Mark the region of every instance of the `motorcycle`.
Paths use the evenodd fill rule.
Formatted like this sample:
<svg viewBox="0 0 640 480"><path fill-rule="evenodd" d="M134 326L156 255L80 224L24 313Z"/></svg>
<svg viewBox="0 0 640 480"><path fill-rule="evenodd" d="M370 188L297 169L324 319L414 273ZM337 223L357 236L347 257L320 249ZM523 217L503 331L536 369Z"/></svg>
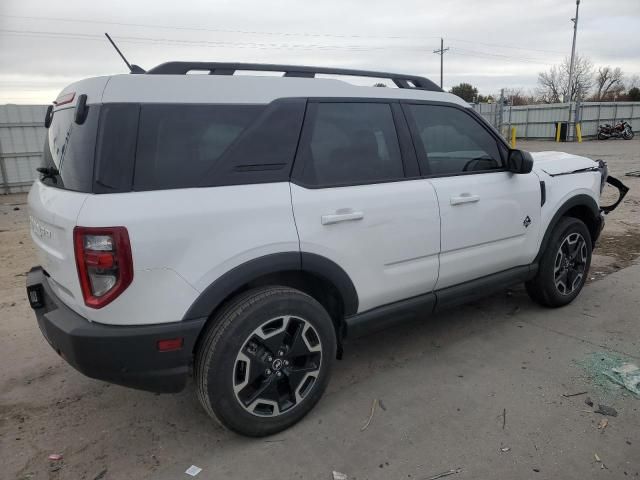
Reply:
<svg viewBox="0 0 640 480"><path fill-rule="evenodd" d="M609 124L600 125L598 128L597 138L600 140L605 140L612 137L615 138L622 138L626 140L630 140L634 137L634 133L630 124L623 120L613 126Z"/></svg>

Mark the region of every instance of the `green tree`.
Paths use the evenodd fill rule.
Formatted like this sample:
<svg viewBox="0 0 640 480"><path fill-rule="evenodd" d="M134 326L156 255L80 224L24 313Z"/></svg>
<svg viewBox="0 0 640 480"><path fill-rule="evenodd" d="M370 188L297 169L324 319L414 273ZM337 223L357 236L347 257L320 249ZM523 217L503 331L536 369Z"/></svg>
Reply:
<svg viewBox="0 0 640 480"><path fill-rule="evenodd" d="M633 87L628 90L627 95L629 100L632 101L640 101L640 88L638 87Z"/></svg>
<svg viewBox="0 0 640 480"><path fill-rule="evenodd" d="M451 88L449 92L458 96L464 100L468 102L473 102L478 94L478 89L470 84L462 82L458 85Z"/></svg>

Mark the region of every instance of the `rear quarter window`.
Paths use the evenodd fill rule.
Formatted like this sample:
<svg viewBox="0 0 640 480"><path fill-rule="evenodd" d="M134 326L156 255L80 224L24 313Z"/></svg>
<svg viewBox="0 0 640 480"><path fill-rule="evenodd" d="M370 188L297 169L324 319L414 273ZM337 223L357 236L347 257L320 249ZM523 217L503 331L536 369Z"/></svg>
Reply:
<svg viewBox="0 0 640 480"><path fill-rule="evenodd" d="M264 111L264 106L249 105L141 105L134 178L134 190L145 190L196 187L202 185L202 179L207 177L213 170L217 162L240 135Z"/></svg>

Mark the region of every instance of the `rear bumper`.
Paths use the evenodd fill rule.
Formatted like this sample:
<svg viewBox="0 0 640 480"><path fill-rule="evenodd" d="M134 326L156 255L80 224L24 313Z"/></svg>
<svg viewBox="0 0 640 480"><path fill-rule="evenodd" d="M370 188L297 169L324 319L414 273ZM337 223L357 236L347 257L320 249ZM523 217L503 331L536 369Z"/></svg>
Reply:
<svg viewBox="0 0 640 480"><path fill-rule="evenodd" d="M40 299L34 308L40 330L55 351L80 372L90 377L129 387L156 392L177 392L183 389L186 383L193 356L194 345L206 319L200 319L163 324L136 326L114 326L91 322L66 306L52 291L44 271L36 266L27 274L27 292L38 292ZM180 350L158 352L157 341L180 337L185 340Z"/></svg>

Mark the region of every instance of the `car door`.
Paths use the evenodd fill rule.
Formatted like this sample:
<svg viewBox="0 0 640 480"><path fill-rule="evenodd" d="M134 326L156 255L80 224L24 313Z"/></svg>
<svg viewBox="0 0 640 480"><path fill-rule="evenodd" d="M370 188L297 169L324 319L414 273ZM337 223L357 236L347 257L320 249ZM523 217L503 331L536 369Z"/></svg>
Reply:
<svg viewBox="0 0 640 480"><path fill-rule="evenodd" d="M359 312L396 301L432 291L437 280L440 239L438 206L434 186L420 178L413 148L399 104L385 101L319 101L309 101L292 177L291 191L294 216L299 235L301 251L320 255L334 262L346 272L354 283L359 299ZM403 143L398 138L399 128L404 132Z"/></svg>
<svg viewBox="0 0 640 480"><path fill-rule="evenodd" d="M535 173L523 174L510 173L505 167L508 149L494 133L466 108L439 104L405 104L403 108L408 117L417 151L421 169L436 191L440 207L441 229L440 274L435 288L440 289L530 263L536 252L541 210L539 181Z"/></svg>

